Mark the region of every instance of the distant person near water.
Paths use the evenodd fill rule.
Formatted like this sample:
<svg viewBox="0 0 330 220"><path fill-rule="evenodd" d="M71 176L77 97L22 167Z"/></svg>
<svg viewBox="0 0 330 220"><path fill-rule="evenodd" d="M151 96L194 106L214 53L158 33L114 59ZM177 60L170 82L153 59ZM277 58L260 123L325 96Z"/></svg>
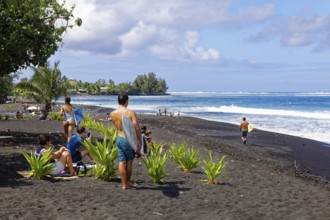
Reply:
<svg viewBox="0 0 330 220"><path fill-rule="evenodd" d="M74 115L73 107L71 104L71 99L70 97L66 97L65 100L65 104L61 107L60 114L64 116L63 126L64 128L64 137L65 143L67 143L72 135L73 130L75 126L75 122Z"/></svg>
<svg viewBox="0 0 330 220"><path fill-rule="evenodd" d="M120 94L118 97L118 101L119 107L115 110L111 112L111 118L113 122L117 129L118 136L116 144L118 151L118 159L119 163L118 168L121 179L122 185L121 189L125 190L128 187L132 186L136 186L137 184L131 181L132 168L134 157L138 157L140 156L139 152L142 145L141 133L139 123L138 123L136 114L134 111L127 108L129 99L127 94ZM125 116L132 121L137 135L138 144L136 152L130 147L125 137L122 124L122 117Z"/></svg>
<svg viewBox="0 0 330 220"><path fill-rule="evenodd" d="M240 129L242 133L241 136L244 146L245 145L247 144L247 140L248 130L249 123L247 122L245 117L243 117L243 120L240 125Z"/></svg>

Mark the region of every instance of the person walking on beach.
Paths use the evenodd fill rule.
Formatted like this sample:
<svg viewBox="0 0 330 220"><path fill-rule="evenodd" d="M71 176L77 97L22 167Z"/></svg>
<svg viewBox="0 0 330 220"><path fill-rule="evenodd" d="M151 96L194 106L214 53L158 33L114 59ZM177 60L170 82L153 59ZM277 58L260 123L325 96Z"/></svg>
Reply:
<svg viewBox="0 0 330 220"><path fill-rule="evenodd" d="M248 129L249 123L247 122L245 117L243 117L243 120L240 125L240 131L242 132L241 137L244 145L248 144L247 143L247 139Z"/></svg>
<svg viewBox="0 0 330 220"><path fill-rule="evenodd" d="M64 128L64 139L65 143L67 143L72 135L72 134L75 124L74 114L73 107L71 104L71 99L70 97L66 97L65 100L65 104L61 107L60 114L64 116L63 126Z"/></svg>
<svg viewBox="0 0 330 220"><path fill-rule="evenodd" d="M117 148L118 152L118 160L119 162L118 169L121 179L122 185L121 189L125 190L127 187L134 186L137 184L131 181L132 170L132 166L134 158L140 156L139 152L142 145L141 133L139 123L138 123L136 114L134 111L127 108L129 99L127 94L119 94L118 97L118 101L119 107L115 110L111 112L111 118L113 122L117 129L118 137L116 143ZM138 141L138 146L136 152L130 147L125 137L122 124L122 116L125 116L131 120L134 125Z"/></svg>

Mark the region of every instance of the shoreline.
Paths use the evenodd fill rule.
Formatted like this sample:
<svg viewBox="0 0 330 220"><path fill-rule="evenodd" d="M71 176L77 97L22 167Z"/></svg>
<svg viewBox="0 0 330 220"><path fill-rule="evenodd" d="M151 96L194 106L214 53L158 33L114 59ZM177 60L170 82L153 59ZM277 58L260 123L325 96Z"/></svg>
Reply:
<svg viewBox="0 0 330 220"><path fill-rule="evenodd" d="M164 143L167 147L173 142L177 144L185 142L191 147L201 148L201 159L207 158L209 149L216 161L225 154L227 166L218 178L219 185L211 185L200 183L205 177L201 168L202 164L191 173L185 173L169 159L165 170L171 175L164 179L164 184L152 184L141 159L134 159L132 179L140 185L125 191L120 189L120 180L108 181L96 180L91 177L83 177L70 180L60 180L48 179L39 181L32 178L26 179L18 175L16 171L24 171L28 169L28 165L18 149L20 147L27 151L35 149L37 136L41 133L50 133L54 145L63 144L63 129L61 121L19 120L0 120L0 136L10 136L14 137L0 139L0 180L1 206L0 215L7 219L29 219L33 218L70 219L75 216L84 219L218 219L327 219L330 214L330 168L330 148L320 146L321 142L256 129L248 136L250 145L246 146L241 143L239 126L189 117L177 117L146 115L138 114L139 125L144 125L152 131L151 137L158 143ZM111 109L94 106L80 106L97 120L104 116ZM102 139L101 135L92 132L93 137ZM102 121L107 125L112 125L111 121Z"/></svg>

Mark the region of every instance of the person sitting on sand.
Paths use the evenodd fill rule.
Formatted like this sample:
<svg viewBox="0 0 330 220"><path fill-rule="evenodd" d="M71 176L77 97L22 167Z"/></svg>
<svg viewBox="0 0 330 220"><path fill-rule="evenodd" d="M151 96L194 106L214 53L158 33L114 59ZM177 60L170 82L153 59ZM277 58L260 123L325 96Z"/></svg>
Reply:
<svg viewBox="0 0 330 220"><path fill-rule="evenodd" d="M87 137L86 131L85 127L82 126L78 126L76 130L78 134L72 135L67 144L67 148L69 151L71 156L74 163L81 161L81 160L87 155L93 162L94 158L91 153L82 146L81 142L83 142L86 140L90 142L91 140L91 136Z"/></svg>
<svg viewBox="0 0 330 220"><path fill-rule="evenodd" d="M121 179L122 185L121 189L125 189L130 186L136 186L136 183L131 181L132 170L132 166L134 158L140 156L139 152L142 145L141 133L139 123L138 123L136 114L134 111L127 108L128 104L128 99L129 99L127 94L120 94L118 97L118 101L119 107L115 110L111 112L111 117L113 122L117 129L118 137L116 142L116 146L118 151L118 159L119 163L118 168ZM130 147L125 137L122 124L122 117L125 116L131 120L135 128L136 134L138 140L138 144L136 152Z"/></svg>
<svg viewBox="0 0 330 220"><path fill-rule="evenodd" d="M52 171L51 170L51 175L57 175L65 171L66 166L68 167L70 175L73 176L75 175L74 169L72 163L72 159L69 152L68 151L65 147L61 147L58 151L52 152L51 156L54 161L55 159L54 167ZM52 145L49 136L44 134L40 134L38 138L39 145L37 149L36 153L38 156L42 156Z"/></svg>
<svg viewBox="0 0 330 220"><path fill-rule="evenodd" d="M244 146L245 145L247 144L247 140L248 130L249 123L247 122L245 117L243 117L243 120L240 125L240 129L242 133L241 136Z"/></svg>
<svg viewBox="0 0 330 220"><path fill-rule="evenodd" d="M64 139L67 143L72 135L72 134L75 124L74 113L73 108L70 102L71 102L71 98L70 97L66 97L65 100L65 104L61 107L60 114L64 116L63 126L64 128Z"/></svg>

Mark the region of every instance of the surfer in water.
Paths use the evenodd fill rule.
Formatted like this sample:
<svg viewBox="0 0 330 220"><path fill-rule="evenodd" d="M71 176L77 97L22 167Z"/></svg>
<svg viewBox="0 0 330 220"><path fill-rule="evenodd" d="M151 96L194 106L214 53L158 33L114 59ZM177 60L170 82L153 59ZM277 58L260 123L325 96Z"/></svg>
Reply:
<svg viewBox="0 0 330 220"><path fill-rule="evenodd" d="M248 130L249 123L247 122L245 117L243 117L243 120L240 125L240 129L242 133L241 136L244 146L245 145L247 144L247 140Z"/></svg>
<svg viewBox="0 0 330 220"><path fill-rule="evenodd" d="M119 94L118 97L118 102L119 106L116 110L112 111L110 115L113 122L117 129L118 137L116 143L117 148L118 152L118 162L119 160L118 170L121 178L122 186L124 190L128 187L133 186L137 184L131 181L132 170L132 166L134 158L140 156L139 152L142 145L141 134L139 123L138 123L136 114L134 111L127 108L128 104L128 99L129 99L127 94ZM122 117L125 116L132 121L136 132L138 142L138 146L135 152L129 145L125 137L122 124Z"/></svg>

